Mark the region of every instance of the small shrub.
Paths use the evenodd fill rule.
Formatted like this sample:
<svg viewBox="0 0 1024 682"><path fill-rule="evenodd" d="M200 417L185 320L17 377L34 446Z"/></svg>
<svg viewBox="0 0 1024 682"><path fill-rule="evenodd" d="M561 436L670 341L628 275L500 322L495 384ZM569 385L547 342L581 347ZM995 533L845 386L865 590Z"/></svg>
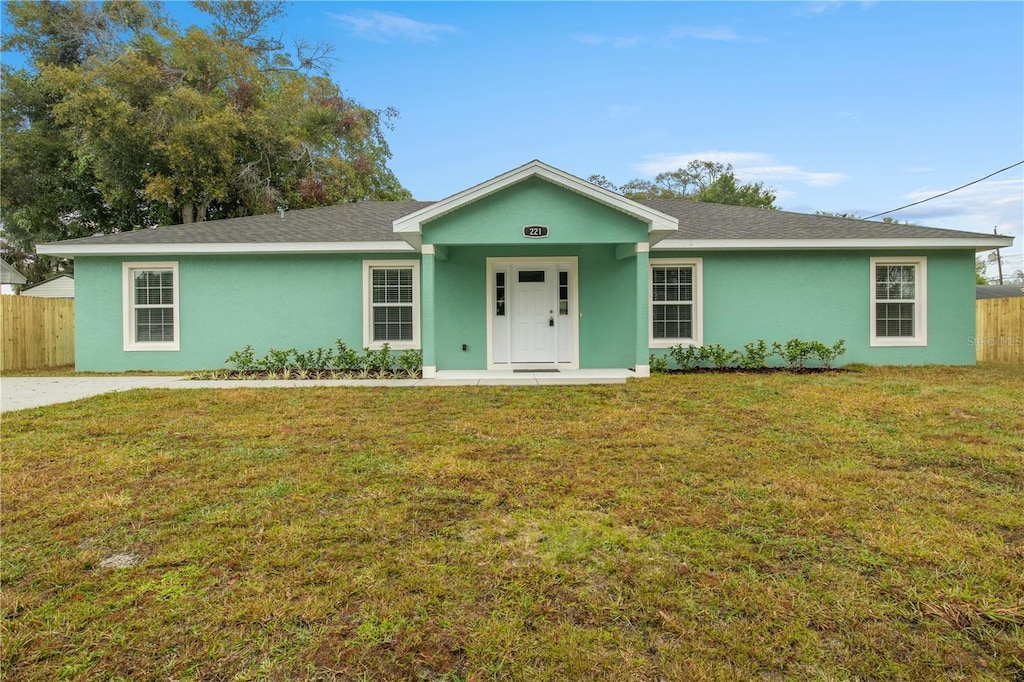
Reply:
<svg viewBox="0 0 1024 682"><path fill-rule="evenodd" d="M763 340L758 340L744 344L744 349L739 355L738 363L741 368L751 370L759 370L767 367L767 359L770 353L767 343Z"/></svg>
<svg viewBox="0 0 1024 682"><path fill-rule="evenodd" d="M709 344L701 348L701 356L702 360L709 362L716 368L721 369L733 367L739 359L740 355L737 351L732 350L728 350L723 346L719 344Z"/></svg>
<svg viewBox="0 0 1024 682"><path fill-rule="evenodd" d="M831 370L836 359L845 353L845 339L840 339L830 347L820 342L816 341L812 342L812 351L817 356L822 367Z"/></svg>
<svg viewBox="0 0 1024 682"><path fill-rule="evenodd" d="M325 369L331 367L334 361L333 353L330 349L320 348L310 350L300 353L296 352L294 355L294 362L296 367L301 370L313 371Z"/></svg>
<svg viewBox="0 0 1024 682"><path fill-rule="evenodd" d="M348 346L343 340L337 339L335 343L336 350L334 355L333 362L334 366L338 369L346 372L357 371L362 368L362 361L357 350Z"/></svg>
<svg viewBox="0 0 1024 682"><path fill-rule="evenodd" d="M281 373L295 365L290 361L296 350L293 348L283 350L271 348L263 358L256 363L258 367L272 373Z"/></svg>
<svg viewBox="0 0 1024 682"><path fill-rule="evenodd" d="M774 354L779 356L788 364L789 368L795 370L804 369L814 350L812 343L793 338L781 345L777 342L773 342L772 347Z"/></svg>
<svg viewBox="0 0 1024 682"><path fill-rule="evenodd" d="M417 377L421 373L423 360L423 352L419 349L408 349L401 352L398 357L397 364L400 370L405 373L408 377L413 378Z"/></svg>
<svg viewBox="0 0 1024 682"><path fill-rule="evenodd" d="M389 344L384 343L378 353L378 360L377 371L380 373L388 373L392 371L395 363L395 357L390 348Z"/></svg>
<svg viewBox="0 0 1024 682"><path fill-rule="evenodd" d="M679 344L668 349L668 353L679 370L686 371L692 371L703 359L703 354L702 349L697 347Z"/></svg>
<svg viewBox="0 0 1024 682"><path fill-rule="evenodd" d="M362 368L373 374L382 375L391 372L394 366L395 358L391 351L389 344L385 343L377 350L373 350L367 347L363 349L364 357L362 361Z"/></svg>
<svg viewBox="0 0 1024 682"><path fill-rule="evenodd" d="M653 354L649 354L649 365L651 373L666 373L668 369L668 358L664 356L657 356Z"/></svg>
<svg viewBox="0 0 1024 682"><path fill-rule="evenodd" d="M234 352L224 361L233 365L235 370L242 372L248 372L257 369L254 350L252 345L246 345L244 349Z"/></svg>

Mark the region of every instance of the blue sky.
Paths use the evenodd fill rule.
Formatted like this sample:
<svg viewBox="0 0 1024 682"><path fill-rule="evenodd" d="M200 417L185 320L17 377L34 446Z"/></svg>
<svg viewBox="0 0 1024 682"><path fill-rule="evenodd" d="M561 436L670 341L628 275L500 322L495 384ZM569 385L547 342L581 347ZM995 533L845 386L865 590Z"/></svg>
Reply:
<svg viewBox="0 0 1024 682"><path fill-rule="evenodd" d="M417 199L439 199L536 158L581 177L600 172L616 183L676 168L695 158L732 162L742 181L761 180L778 191L777 205L787 210L853 212L865 217L943 192L1024 159L1024 2L729 3L725 2L583 3L293 2L277 29L286 40L298 37L334 45L333 78L349 96L372 108L396 107L402 115L388 137L394 156L390 167ZM1024 267L1024 165L966 189L892 216L926 225L1015 235L1010 266ZM188 3L169 3L170 14L186 24L203 18Z"/></svg>
<svg viewBox="0 0 1024 682"><path fill-rule="evenodd" d="M347 3L295 2L281 28L284 35L324 40L335 46L333 76L350 96L375 109L394 105L402 114L389 138L394 155L392 168L417 199L439 199L536 158L581 177L600 172L616 183L676 168L695 157L733 163L742 180L761 180L779 191L778 205L788 210L854 212L865 217L948 190L1024 159L1024 3L894 3L657 2L653 3ZM930 226L1014 234L1011 265L1024 268L1024 166L964 190L892 215Z"/></svg>

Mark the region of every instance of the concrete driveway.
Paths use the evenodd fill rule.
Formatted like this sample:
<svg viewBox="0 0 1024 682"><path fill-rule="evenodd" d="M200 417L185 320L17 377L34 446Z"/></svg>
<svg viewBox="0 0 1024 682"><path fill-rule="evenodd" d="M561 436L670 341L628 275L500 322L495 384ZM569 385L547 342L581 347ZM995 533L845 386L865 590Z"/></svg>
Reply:
<svg viewBox="0 0 1024 682"><path fill-rule="evenodd" d="M150 388L169 387L182 381L184 377L172 376L156 376L152 377L0 377L0 413L72 401L105 393L130 390L138 388Z"/></svg>
<svg viewBox="0 0 1024 682"><path fill-rule="evenodd" d="M620 369L563 370L558 373L498 371L440 371L435 379L395 379L305 380L192 380L186 376L34 377L0 377L0 413L67 402L106 393L143 388L194 389L227 389L337 387L397 387L531 385L608 384L623 384L633 375L632 371Z"/></svg>

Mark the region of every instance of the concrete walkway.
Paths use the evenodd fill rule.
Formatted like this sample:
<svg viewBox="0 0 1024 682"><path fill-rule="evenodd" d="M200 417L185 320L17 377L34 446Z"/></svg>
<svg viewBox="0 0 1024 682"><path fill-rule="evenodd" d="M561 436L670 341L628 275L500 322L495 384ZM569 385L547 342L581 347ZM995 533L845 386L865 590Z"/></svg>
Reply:
<svg viewBox="0 0 1024 682"><path fill-rule="evenodd" d="M555 372L472 371L439 371L436 379L343 380L191 380L184 376L38 377L0 377L0 413L62 403L107 393L147 388L184 389L226 389L332 387L424 387L476 385L484 386L511 385L622 384L635 375L632 371L623 369L596 369L592 370L566 370Z"/></svg>

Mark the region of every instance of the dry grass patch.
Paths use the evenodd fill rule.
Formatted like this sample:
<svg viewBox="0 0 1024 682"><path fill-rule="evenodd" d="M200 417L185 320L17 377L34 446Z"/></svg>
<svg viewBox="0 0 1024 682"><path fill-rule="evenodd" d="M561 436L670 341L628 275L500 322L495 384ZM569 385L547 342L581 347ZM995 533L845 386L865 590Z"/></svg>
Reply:
<svg viewBox="0 0 1024 682"><path fill-rule="evenodd" d="M1024 679L1024 445L1023 370L996 367L881 369L818 375L698 375L658 377L621 386L394 389L369 388L127 392L5 415L3 425L2 668L6 679L615 679ZM120 553L140 560L128 568L107 568L103 562Z"/></svg>

